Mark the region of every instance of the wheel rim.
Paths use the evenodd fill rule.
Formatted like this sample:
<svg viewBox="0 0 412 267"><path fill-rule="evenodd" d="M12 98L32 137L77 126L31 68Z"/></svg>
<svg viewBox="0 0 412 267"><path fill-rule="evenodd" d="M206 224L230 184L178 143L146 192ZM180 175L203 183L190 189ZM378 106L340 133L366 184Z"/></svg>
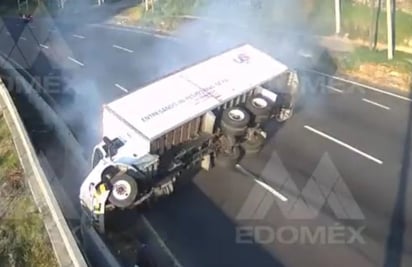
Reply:
<svg viewBox="0 0 412 267"><path fill-rule="evenodd" d="M228 113L229 118L234 121L240 121L244 120L245 116L244 112L242 110L238 109L232 109L234 110L230 110Z"/></svg>
<svg viewBox="0 0 412 267"><path fill-rule="evenodd" d="M131 188L130 184L127 181L121 180L114 183L113 188L112 194L116 199L120 200L124 200L128 198L130 196L131 192Z"/></svg>
<svg viewBox="0 0 412 267"><path fill-rule="evenodd" d="M252 105L257 108L262 109L266 108L268 105L267 101L264 99L259 97L252 99Z"/></svg>

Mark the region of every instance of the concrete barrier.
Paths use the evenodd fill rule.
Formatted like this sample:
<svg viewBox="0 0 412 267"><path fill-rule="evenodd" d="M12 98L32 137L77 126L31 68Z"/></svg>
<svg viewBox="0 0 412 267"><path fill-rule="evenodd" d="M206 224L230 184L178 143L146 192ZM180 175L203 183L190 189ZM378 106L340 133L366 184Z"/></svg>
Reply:
<svg viewBox="0 0 412 267"><path fill-rule="evenodd" d="M0 66L5 67L10 76L16 77L17 82L21 84L21 92L26 96L29 101L40 113L44 120L53 125L58 138L65 147L66 155L71 155L71 160L75 161L78 168L86 171L89 167L85 157L85 154L82 148L75 138L70 130L53 109L48 104L54 104L51 98L46 99L47 103L32 87L19 72L22 72L26 78L31 75L11 59L6 60L0 56ZM81 225L82 241L82 248L90 258L99 259L96 266L109 267L119 267L121 266L104 243L93 227L90 227L89 224ZM61 240L60 244L70 247L75 246L72 251L71 255L61 250L62 256L68 255L76 261L77 260L80 265L67 264L63 266L87 266L85 259L81 254L72 234L68 228L67 224L64 220L62 212L59 208L51 188L50 183L41 167L37 165L40 170L43 179L48 180L44 182L46 188L46 192L52 198L54 207L58 210L56 218L64 224L58 229L70 237L66 238L66 243ZM4 87L1 89L3 98L7 99L10 107L16 115L20 122L23 130L27 138L27 134L7 90ZM32 151L31 155L35 155L29 139L28 143L31 147ZM80 218L84 221L81 214L77 214L76 217ZM41 88L41 86L36 84L37 88ZM34 157L36 161L38 165L38 159Z"/></svg>
<svg viewBox="0 0 412 267"><path fill-rule="evenodd" d="M50 186L41 166L38 160L34 149L22 121L7 89L1 81L0 84L0 103L8 125L12 133L13 139L31 191L36 203L44 218L44 222L59 264L61 266L87 267L86 262L65 220ZM25 94L29 94L30 86L15 70L12 70L10 64L0 57L0 65L4 66L8 65L7 71L16 77L21 85Z"/></svg>

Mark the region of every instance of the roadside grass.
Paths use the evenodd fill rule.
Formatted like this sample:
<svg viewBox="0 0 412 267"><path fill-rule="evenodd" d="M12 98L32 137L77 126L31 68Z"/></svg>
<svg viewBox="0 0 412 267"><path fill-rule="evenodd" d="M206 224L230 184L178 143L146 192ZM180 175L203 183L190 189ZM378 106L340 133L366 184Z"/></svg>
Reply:
<svg viewBox="0 0 412 267"><path fill-rule="evenodd" d="M132 23L136 23L142 19L144 12L144 8L142 5L138 5L130 8L129 8L122 12L122 17L125 17L128 21Z"/></svg>
<svg viewBox="0 0 412 267"><path fill-rule="evenodd" d="M409 53L397 52L395 54L393 60L387 60L387 50L372 51L366 47L358 47L351 53L341 54L337 56L339 66L345 70L354 70L359 68L363 64L368 63L387 66L396 71L410 74L412 64L407 61L412 59L412 55L408 54Z"/></svg>
<svg viewBox="0 0 412 267"><path fill-rule="evenodd" d="M334 1L328 0L294 0L287 3L281 2L276 2L269 4L262 9L254 11L257 19L265 21L267 26L300 27L318 35L329 35L334 34L335 28L335 16ZM171 28L176 27L182 20L177 17L184 15L192 15L197 11L206 6L208 2L204 0L156 0L152 11L144 12L144 2L124 13L135 22L140 21L140 23L161 26L169 23ZM347 33L350 39L360 39L368 41L372 17L372 11L370 6L362 4L356 4L351 1L342 1L342 32ZM412 43L412 14L398 10L395 15L395 40L398 45ZM387 39L386 16L386 10L382 8L380 13L378 25L378 42L382 43L386 43ZM215 11L222 15L222 10ZM240 16L244 16L243 12L239 12Z"/></svg>
<svg viewBox="0 0 412 267"><path fill-rule="evenodd" d="M15 151L13 142L5 120L0 113L0 266L53 267L58 266L53 250L43 223L42 218L37 209L32 198L29 190L25 185L23 170L21 169L18 157Z"/></svg>
<svg viewBox="0 0 412 267"><path fill-rule="evenodd" d="M246 8L247 12L240 11L243 7L235 7L240 19L248 12L261 22L262 27L267 28L275 27L304 29L313 34L326 36L335 34L335 12L334 1L328 0L288 0L287 2L283 1L271 2L262 9L253 10L250 6ZM144 3L131 9L125 13L133 22L166 30L175 30L184 20L178 16L187 15L194 15L208 4L207 0L157 0L153 9L145 13ZM336 57L340 70L356 70L367 64L384 66L386 70L411 75L411 63L406 61L411 57L406 53L397 51L393 60L387 60L386 50L372 51L365 47L359 47L349 54L338 54ZM369 5L355 4L351 1L342 1L342 33L348 34L349 39L368 42L372 16L372 11ZM395 40L397 45L403 45L412 44L412 15L398 10L395 16ZM386 12L383 7L379 15L378 29L378 44L385 44L387 40L386 17ZM209 8L214 12L209 12L212 18L215 12L219 16L226 13L220 9L225 7L226 2L222 2L218 9ZM228 10L227 19L231 20L234 12ZM222 20L227 18L223 16Z"/></svg>
<svg viewBox="0 0 412 267"><path fill-rule="evenodd" d="M140 23L146 26L153 26L161 28L163 30L174 30L182 23L182 19L178 16L187 15L191 15L198 8L205 3L204 0L159 0L154 3L154 8L146 12L145 12L144 8L144 3L141 4L142 15Z"/></svg>
<svg viewBox="0 0 412 267"><path fill-rule="evenodd" d="M368 41L372 17L372 11L369 5L355 4L350 1L342 1L342 12L341 16L342 20L342 33L348 33L350 39L360 39ZM314 7L309 19L308 23L316 34L326 35L333 34L335 30L334 1L326 0L313 0L315 3ZM395 40L397 45L406 44L412 41L412 15L397 9L395 16ZM378 22L378 42L383 43L387 42L386 10L382 7Z"/></svg>

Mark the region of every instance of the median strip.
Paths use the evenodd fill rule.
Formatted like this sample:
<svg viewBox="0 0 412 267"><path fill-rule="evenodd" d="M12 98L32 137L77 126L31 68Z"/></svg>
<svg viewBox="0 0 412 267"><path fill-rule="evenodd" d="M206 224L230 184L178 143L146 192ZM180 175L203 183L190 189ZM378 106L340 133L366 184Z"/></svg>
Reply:
<svg viewBox="0 0 412 267"><path fill-rule="evenodd" d="M378 159L356 148L337 139L321 131L315 129L307 125L305 125L304 128L325 138L348 149L380 165L384 162Z"/></svg>

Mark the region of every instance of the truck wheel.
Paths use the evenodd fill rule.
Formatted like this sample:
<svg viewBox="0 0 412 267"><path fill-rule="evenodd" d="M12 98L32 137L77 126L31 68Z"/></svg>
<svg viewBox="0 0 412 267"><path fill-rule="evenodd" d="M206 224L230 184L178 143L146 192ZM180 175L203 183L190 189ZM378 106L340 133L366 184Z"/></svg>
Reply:
<svg viewBox="0 0 412 267"><path fill-rule="evenodd" d="M119 208L126 208L132 204L133 204L138 193L138 187L136 181L131 177L125 174L113 177L110 181L113 186L112 192L109 197L109 201L115 206Z"/></svg>
<svg viewBox="0 0 412 267"><path fill-rule="evenodd" d="M244 109L240 107L233 107L225 110L224 111L222 115L221 123L221 127L223 132L228 135L235 136L240 136L244 134L245 134L248 125L250 121L250 116L248 112Z"/></svg>
<svg viewBox="0 0 412 267"><path fill-rule="evenodd" d="M241 144L241 145L246 155L250 155L257 154L261 151L265 143L265 139L262 135L259 134L255 135Z"/></svg>
<svg viewBox="0 0 412 267"><path fill-rule="evenodd" d="M239 147L235 146L237 147L233 147L232 151L230 153L224 152L220 153L215 159L215 165L224 168L234 168L240 159L241 155L241 151Z"/></svg>
<svg viewBox="0 0 412 267"><path fill-rule="evenodd" d="M271 110L273 105L272 101L261 95L255 95L257 96L252 96L247 99L245 106L253 115L260 118L265 116L268 118L270 115Z"/></svg>

